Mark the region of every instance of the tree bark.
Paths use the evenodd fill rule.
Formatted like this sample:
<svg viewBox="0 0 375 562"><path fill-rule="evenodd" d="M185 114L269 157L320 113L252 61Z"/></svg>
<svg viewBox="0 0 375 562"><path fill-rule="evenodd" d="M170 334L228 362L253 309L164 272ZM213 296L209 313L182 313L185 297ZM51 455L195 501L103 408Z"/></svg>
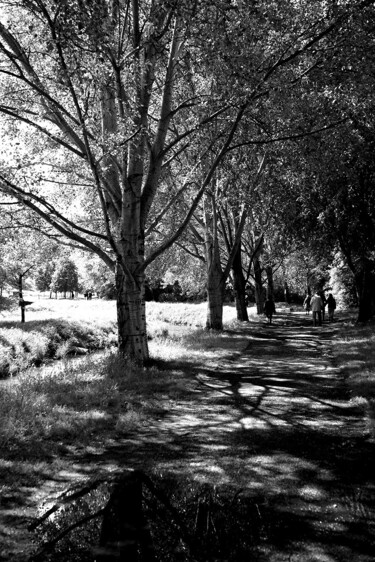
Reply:
<svg viewBox="0 0 375 562"><path fill-rule="evenodd" d="M358 296L359 306L357 322L365 322L374 316L375 312L375 276L372 270L372 266L369 264L363 264L359 272L355 274L355 282Z"/></svg>
<svg viewBox="0 0 375 562"><path fill-rule="evenodd" d="M270 299L274 300L274 287L273 274L273 270L272 266L268 265L266 268L267 282L267 288L266 290L267 298L272 298Z"/></svg>
<svg viewBox="0 0 375 562"><path fill-rule="evenodd" d="M207 275L207 310L206 329L223 330L223 307L225 283L220 258L220 252L218 240L216 204L214 194L212 192L206 196L204 204L205 208L205 244Z"/></svg>
<svg viewBox="0 0 375 562"><path fill-rule="evenodd" d="M116 268L117 311L118 329L118 351L137 362L142 363L149 358L148 345L146 327L146 316L144 292L144 275L142 274L138 277L136 281L125 274L119 261Z"/></svg>
<svg viewBox="0 0 375 562"><path fill-rule="evenodd" d="M232 268L234 286L235 300L236 310L237 316L237 320L242 321L249 321L246 303L246 283L243 271L242 264L241 246L239 246L235 255L233 259Z"/></svg>
<svg viewBox="0 0 375 562"><path fill-rule="evenodd" d="M255 298L257 309L257 314L262 314L264 307L264 295L262 278L262 274L260 262L258 256L255 256L253 260L254 273L255 283Z"/></svg>
<svg viewBox="0 0 375 562"><path fill-rule="evenodd" d="M221 269L220 270L215 266L214 266L210 268L209 267L207 285L207 296L208 302L207 313L206 328L208 329L223 330L223 309L224 287Z"/></svg>

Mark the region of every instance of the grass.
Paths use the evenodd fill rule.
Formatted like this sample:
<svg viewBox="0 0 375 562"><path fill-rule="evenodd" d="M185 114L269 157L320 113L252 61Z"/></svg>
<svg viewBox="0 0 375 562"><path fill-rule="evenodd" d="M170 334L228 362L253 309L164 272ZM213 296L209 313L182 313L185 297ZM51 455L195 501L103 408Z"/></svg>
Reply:
<svg viewBox="0 0 375 562"><path fill-rule="evenodd" d="M116 303L112 301L75 299L45 299L36 299L26 310L26 322L21 325L19 308L15 305L9 307L9 302L0 309L0 378L12 376L32 366L38 366L47 360L64 358L69 355L108 348L116 345L117 337L116 314ZM176 343L176 349L179 354L182 350L177 348L177 340L184 334L200 329L199 338L205 340L207 347L213 335L204 331L206 304L190 304L154 303L147 303L148 336L150 340L167 341L169 347L172 340ZM224 306L224 322L227 327L235 326L235 308L230 306ZM166 359L169 353L164 353Z"/></svg>
<svg viewBox="0 0 375 562"><path fill-rule="evenodd" d="M345 375L347 384L351 395L351 400L358 405L362 405L365 411L368 422L368 430L371 437L375 439L375 324L372 322L366 325L359 325L349 321L340 331L339 335L334 341L334 354L339 365Z"/></svg>
<svg viewBox="0 0 375 562"><path fill-rule="evenodd" d="M27 311L29 319L23 326L13 318L16 311L9 311L0 324L0 372L17 376L3 382L0 398L0 449L39 457L56 452L68 442L88 447L94 436L110 430L126 431L142 425L149 415L163 409L162 403L167 395L170 400L186 391L180 368L184 363L208 363L229 352L225 334L204 330L205 305L148 303L149 347L154 366L141 369L110 351L69 360L67 352L73 345L86 347L92 350L104 348L115 341L115 303L110 301L54 301L44 300L31 305ZM226 326L232 328L236 327L235 308L227 306L224 310ZM47 358L63 359L45 365L42 369L29 367L40 364ZM168 365L171 370L156 367L159 363ZM229 349L233 352L233 339ZM238 346L243 341L238 337Z"/></svg>
<svg viewBox="0 0 375 562"><path fill-rule="evenodd" d="M58 453L63 444L74 442L75 446L92 444L94 435L99 435L108 430L126 431L142 424L148 411L157 407L158 391L168 392L168 386L178 388L178 381L169 374L140 369L113 353L108 352L99 357L90 357L74 361L63 361L41 370L27 370L11 381L6 381L0 396L0 450L6 448L8 452L19 453L35 458Z"/></svg>

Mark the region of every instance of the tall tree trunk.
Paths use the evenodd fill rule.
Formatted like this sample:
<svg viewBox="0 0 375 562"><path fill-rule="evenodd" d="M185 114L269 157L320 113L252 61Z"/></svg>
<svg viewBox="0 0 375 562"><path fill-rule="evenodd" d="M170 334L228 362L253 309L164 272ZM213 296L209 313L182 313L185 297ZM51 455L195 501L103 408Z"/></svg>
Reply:
<svg viewBox="0 0 375 562"><path fill-rule="evenodd" d="M264 307L264 295L262 279L262 274L260 262L258 256L255 256L253 260L254 273L255 283L255 298L257 309L257 314L262 314Z"/></svg>
<svg viewBox="0 0 375 562"><path fill-rule="evenodd" d="M206 329L223 330L223 308L225 284L220 258L220 252L218 240L217 222L217 218L215 202L215 196L211 193L205 197L205 247L207 271L207 310Z"/></svg>
<svg viewBox="0 0 375 562"><path fill-rule="evenodd" d="M272 298L270 299L274 300L274 289L273 274L273 270L272 266L268 265L266 268L267 282L267 288L266 290L267 298Z"/></svg>
<svg viewBox="0 0 375 562"><path fill-rule="evenodd" d="M372 264L366 263L362 265L362 266L360 271L355 275L355 282L358 296L359 306L357 322L365 322L375 315L375 277L372 268Z"/></svg>
<svg viewBox="0 0 375 562"><path fill-rule="evenodd" d="M249 321L246 303L246 283L245 278L243 273L242 262L241 246L240 245L234 257L232 265L233 280L234 284L235 301L237 317L237 320L242 321Z"/></svg>
<svg viewBox="0 0 375 562"><path fill-rule="evenodd" d="M141 363L149 357L146 327L146 317L144 291L144 278L143 274L137 278L137 282L125 275L121 266L118 261L116 269L117 308L118 330L118 346L119 352Z"/></svg>
<svg viewBox="0 0 375 562"><path fill-rule="evenodd" d="M223 330L223 313L224 287L223 277L220 263L214 258L208 266L207 279L207 301L208 299L207 313L206 328L208 329Z"/></svg>

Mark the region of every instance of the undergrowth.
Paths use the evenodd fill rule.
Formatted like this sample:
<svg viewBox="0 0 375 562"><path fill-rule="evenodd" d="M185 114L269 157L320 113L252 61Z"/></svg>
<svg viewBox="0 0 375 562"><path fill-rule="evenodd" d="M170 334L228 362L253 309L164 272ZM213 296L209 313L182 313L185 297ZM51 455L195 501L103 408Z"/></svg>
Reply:
<svg viewBox="0 0 375 562"><path fill-rule="evenodd" d="M155 414L161 407L160 395L168 393L168 400L183 392L180 378L174 373L167 371L158 371L157 367L142 368L135 365L113 352L108 352L99 357L87 357L73 361L63 361L42 370L31 369L22 373L3 387L0 396L0 450L31 455L35 458L56 453L65 443L73 442L77 445L88 446L97 438L102 438L105 431L116 432L128 431L141 426L151 414Z"/></svg>
<svg viewBox="0 0 375 562"><path fill-rule="evenodd" d="M363 406L367 416L368 430L370 436L375 439L375 324L371 322L365 325L361 325L353 323L348 324L341 329L339 337L334 340L334 352L337 362L345 376L347 384L351 394L352 402Z"/></svg>
<svg viewBox="0 0 375 562"><path fill-rule="evenodd" d="M116 344L116 324L101 325L84 322L73 322L60 319L47 321L39 320L33 321L23 324L8 322L0 328L0 378L12 376L32 366L38 366L48 359L61 359L69 354L79 351L91 351L105 348Z"/></svg>

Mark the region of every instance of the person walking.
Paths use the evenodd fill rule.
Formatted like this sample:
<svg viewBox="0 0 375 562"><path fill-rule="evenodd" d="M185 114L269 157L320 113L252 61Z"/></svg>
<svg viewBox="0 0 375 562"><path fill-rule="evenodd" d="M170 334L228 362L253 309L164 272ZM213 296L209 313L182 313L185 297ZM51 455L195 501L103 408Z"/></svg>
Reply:
<svg viewBox="0 0 375 562"><path fill-rule="evenodd" d="M336 301L332 294L330 293L327 299L328 313L328 318L329 322L333 322L334 318L334 312L336 308Z"/></svg>
<svg viewBox="0 0 375 562"><path fill-rule="evenodd" d="M311 299L311 307L313 318L313 325L316 326L318 321L319 326L323 325L322 324L322 318L323 302L321 296L316 292Z"/></svg>
<svg viewBox="0 0 375 562"><path fill-rule="evenodd" d="M268 320L268 324L272 324L272 317L276 312L275 304L272 298L268 297L264 305L264 312Z"/></svg>

